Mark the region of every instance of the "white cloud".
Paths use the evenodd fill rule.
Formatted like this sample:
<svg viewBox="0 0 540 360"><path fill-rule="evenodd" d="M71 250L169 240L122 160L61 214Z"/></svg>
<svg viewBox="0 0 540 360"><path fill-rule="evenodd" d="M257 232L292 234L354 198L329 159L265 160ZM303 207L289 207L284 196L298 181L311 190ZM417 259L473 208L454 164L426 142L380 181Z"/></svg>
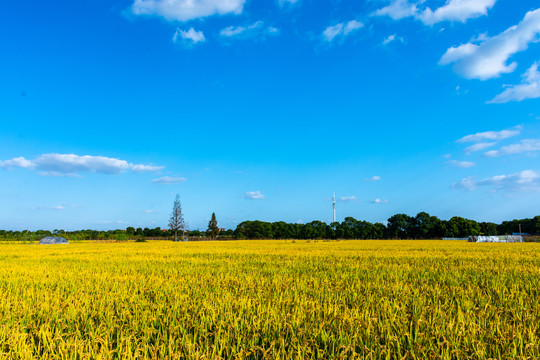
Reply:
<svg viewBox="0 0 540 360"><path fill-rule="evenodd" d="M456 141L460 143L469 142L480 142L486 140L500 140L515 136L520 134L522 126L517 126L513 128L500 131L490 131L477 133L465 136Z"/></svg>
<svg viewBox="0 0 540 360"><path fill-rule="evenodd" d="M387 200L382 200L378 198L375 199L370 202L373 204L384 204L390 202Z"/></svg>
<svg viewBox="0 0 540 360"><path fill-rule="evenodd" d="M279 29L271 26L265 27L263 21L258 21L248 26L230 26L223 28L220 32L220 36L228 38L243 38L243 39L259 37L264 37L268 35L279 35Z"/></svg>
<svg viewBox="0 0 540 360"><path fill-rule="evenodd" d="M149 15L160 16L171 21L185 21L214 15L237 14L242 13L245 0L135 0L131 8L133 13L137 15Z"/></svg>
<svg viewBox="0 0 540 360"><path fill-rule="evenodd" d="M455 72L464 77L470 79L479 79L484 80L500 76L501 74L513 72L517 66L517 62L507 63L508 59L517 52L523 51L528 48L529 43L538 41L538 36L540 33L540 9L528 12L520 23L509 28L503 32L496 36L482 40L478 45L472 42L449 48L438 63L442 65L454 64L453 68Z"/></svg>
<svg viewBox="0 0 540 360"><path fill-rule="evenodd" d="M250 192L246 192L243 196L244 198L252 200L265 199L265 195L262 194L261 191L248 191Z"/></svg>
<svg viewBox="0 0 540 360"><path fill-rule="evenodd" d="M540 97L540 73L538 70L538 63L534 63L523 76L523 80L521 84L509 86L500 94L487 103L505 103L511 101L521 101L527 99L537 98Z"/></svg>
<svg viewBox="0 0 540 360"><path fill-rule="evenodd" d="M64 210L65 208L65 206L61 205L56 205L54 206L48 206L50 207L43 206L39 206L31 208L31 210L35 211L38 210Z"/></svg>
<svg viewBox="0 0 540 360"><path fill-rule="evenodd" d="M333 41L336 37L341 36L346 36L355 31L363 27L364 25L363 23L355 20L351 20L351 21L339 23L333 26L327 27L323 32L323 37L325 41L329 42Z"/></svg>
<svg viewBox="0 0 540 360"><path fill-rule="evenodd" d="M496 142L479 142L481 143L474 144L465 148L464 151L466 154L470 154L473 152L480 151L493 146L496 145Z"/></svg>
<svg viewBox="0 0 540 360"><path fill-rule="evenodd" d="M385 45L386 45L397 40L398 42L399 40L402 44L404 41L405 40L401 37L397 36L397 34L393 34L384 39L382 44Z"/></svg>
<svg viewBox="0 0 540 360"><path fill-rule="evenodd" d="M393 0L389 5L383 8L376 11L373 15L382 16L388 16L395 20L397 20L416 15L418 11L416 4L412 4L405 0Z"/></svg>
<svg viewBox="0 0 540 360"><path fill-rule="evenodd" d="M446 163L454 165L455 167L464 168L468 168L473 167L477 164L476 163L469 161L463 161L451 160Z"/></svg>
<svg viewBox="0 0 540 360"><path fill-rule="evenodd" d="M372 182L381 180L381 177L379 176L372 176L374 177L364 179L364 181L368 182Z"/></svg>
<svg viewBox="0 0 540 360"><path fill-rule="evenodd" d="M23 168L40 171L40 174L46 176L79 176L78 173L85 172L108 174L118 174L130 170L134 172L150 172L159 171L165 167L159 166L137 164L133 164L121 159L98 156L93 156L87 155L81 156L73 154L59 154L53 153L51 154L44 154L33 160L28 160L23 157L14 158L10 160L0 161L0 168Z"/></svg>
<svg viewBox="0 0 540 360"><path fill-rule="evenodd" d="M429 8L427 8L418 16L424 24L431 25L444 21L458 21L463 23L469 19L487 15L488 10L494 6L496 0L447 0L446 4L433 11Z"/></svg>
<svg viewBox="0 0 540 360"><path fill-rule="evenodd" d="M183 42L191 45L206 41L206 40L202 31L197 31L192 27L188 30L182 30L179 28L177 28L175 33L173 37L173 42L176 43L182 38Z"/></svg>
<svg viewBox="0 0 540 360"><path fill-rule="evenodd" d="M452 184L452 188L461 189L471 190L475 189L476 185L476 183L473 177L471 176L464 178L457 183Z"/></svg>
<svg viewBox="0 0 540 360"><path fill-rule="evenodd" d="M486 152L485 155L489 157L496 157L506 155L519 154L524 153L528 153L540 151L540 139L524 139L520 143L504 146L498 150L494 150Z"/></svg>
<svg viewBox="0 0 540 360"><path fill-rule="evenodd" d="M148 214L154 214L158 212L159 211L153 210L148 209L143 211L145 212L143 213Z"/></svg>
<svg viewBox="0 0 540 360"><path fill-rule="evenodd" d="M66 177L81 178L83 177L79 174L73 173L64 173L56 171L42 171L38 173L40 174L38 175L49 177Z"/></svg>
<svg viewBox="0 0 540 360"><path fill-rule="evenodd" d="M420 0L413 4L407 0L392 0L389 5L374 12L373 15L380 16L388 16L395 20L397 20L409 17L414 17L427 25L432 25L439 22L448 21L454 21L465 22L469 19L487 15L488 10L495 4L496 0L447 0L444 5L434 10L428 7L422 9L418 6L425 2Z"/></svg>
<svg viewBox="0 0 540 360"><path fill-rule="evenodd" d="M140 164L130 164L130 167L133 172L155 172L163 169L165 167L161 166L146 165Z"/></svg>
<svg viewBox="0 0 540 360"><path fill-rule="evenodd" d="M0 161L0 167L5 168L10 168L17 167L29 169L34 169L35 165L32 161L28 160L23 157L18 157L10 160L2 161Z"/></svg>
<svg viewBox="0 0 540 360"><path fill-rule="evenodd" d="M37 206L30 209L35 211L38 210L54 210L59 211L64 210L67 208L78 208L82 207L81 205L73 204L67 204L65 203L60 205L46 206Z"/></svg>
<svg viewBox="0 0 540 360"><path fill-rule="evenodd" d="M345 197L340 197L338 200L341 202L357 202L358 200L359 199L355 196L343 196Z"/></svg>
<svg viewBox="0 0 540 360"><path fill-rule="evenodd" d="M158 178L152 180L153 183L160 184L176 184L184 182L187 180L185 177L177 177L166 176Z"/></svg>
<svg viewBox="0 0 540 360"><path fill-rule="evenodd" d="M515 191L527 191L540 190L540 174L531 170L525 170L518 173L507 175L499 175L477 181L472 177L468 177L461 180L460 182L453 184L453 188L460 188L468 190L473 190L480 186L492 187L494 190Z"/></svg>

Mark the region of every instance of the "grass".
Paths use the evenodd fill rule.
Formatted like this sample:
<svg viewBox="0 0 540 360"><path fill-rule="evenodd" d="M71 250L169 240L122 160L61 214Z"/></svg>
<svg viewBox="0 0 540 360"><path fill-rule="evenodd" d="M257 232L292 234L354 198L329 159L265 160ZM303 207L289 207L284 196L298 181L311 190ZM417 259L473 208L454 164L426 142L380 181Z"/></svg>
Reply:
<svg viewBox="0 0 540 360"><path fill-rule="evenodd" d="M540 358L540 244L477 244L458 241L343 241L339 242L263 241L181 243L151 241L144 243L82 243L48 246L0 244L0 358L82 359L139 358L182 359L345 358L390 359L531 359Z"/></svg>

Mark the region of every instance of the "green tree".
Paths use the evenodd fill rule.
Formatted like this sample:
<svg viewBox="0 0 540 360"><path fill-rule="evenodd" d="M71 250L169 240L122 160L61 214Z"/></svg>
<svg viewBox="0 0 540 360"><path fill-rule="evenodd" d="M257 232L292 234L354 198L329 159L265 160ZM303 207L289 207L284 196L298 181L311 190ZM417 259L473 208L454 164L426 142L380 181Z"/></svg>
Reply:
<svg viewBox="0 0 540 360"><path fill-rule="evenodd" d="M182 233L182 238L184 237L185 229L185 224L182 211L179 195L177 193L175 200L173 204L173 208L169 222L169 226L170 230L174 232L175 241L178 241L178 233L181 229Z"/></svg>
<svg viewBox="0 0 540 360"><path fill-rule="evenodd" d="M216 218L215 213L212 213L211 220L209 221L208 228L206 232L207 236L211 237L209 238L215 239L218 235L220 231L219 226L218 228L218 223Z"/></svg>

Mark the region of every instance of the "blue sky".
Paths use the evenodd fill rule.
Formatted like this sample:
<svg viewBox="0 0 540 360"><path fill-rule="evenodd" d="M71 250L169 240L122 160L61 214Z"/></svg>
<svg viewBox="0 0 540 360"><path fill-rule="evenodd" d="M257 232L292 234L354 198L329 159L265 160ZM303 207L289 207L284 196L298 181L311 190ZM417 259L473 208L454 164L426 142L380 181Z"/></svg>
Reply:
<svg viewBox="0 0 540 360"><path fill-rule="evenodd" d="M379 222L396 213L415 214L422 210L445 219L458 215L486 222L536 216L540 199L540 76L540 7L537 1L479 0L254 1L250 0L129 0L37 1L25 0L6 3L0 15L2 54L0 58L0 200L0 229L165 227L175 194L179 193L188 227L204 229L213 211L222 227L234 227L242 220L305 222L313 220L332 221L330 196L336 192L338 221L347 216Z"/></svg>

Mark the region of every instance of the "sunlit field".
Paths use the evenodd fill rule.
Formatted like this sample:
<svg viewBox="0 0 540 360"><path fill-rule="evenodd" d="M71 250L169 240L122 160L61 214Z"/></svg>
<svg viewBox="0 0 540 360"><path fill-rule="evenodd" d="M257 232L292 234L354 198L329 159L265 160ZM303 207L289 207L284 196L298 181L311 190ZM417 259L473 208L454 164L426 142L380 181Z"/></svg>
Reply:
<svg viewBox="0 0 540 360"><path fill-rule="evenodd" d="M540 243L478 244L459 241L254 241L179 243L157 241L144 243L78 243L51 246L0 244L0 358L83 359L96 358L213 359L312 358L425 359L531 359L540 358Z"/></svg>

